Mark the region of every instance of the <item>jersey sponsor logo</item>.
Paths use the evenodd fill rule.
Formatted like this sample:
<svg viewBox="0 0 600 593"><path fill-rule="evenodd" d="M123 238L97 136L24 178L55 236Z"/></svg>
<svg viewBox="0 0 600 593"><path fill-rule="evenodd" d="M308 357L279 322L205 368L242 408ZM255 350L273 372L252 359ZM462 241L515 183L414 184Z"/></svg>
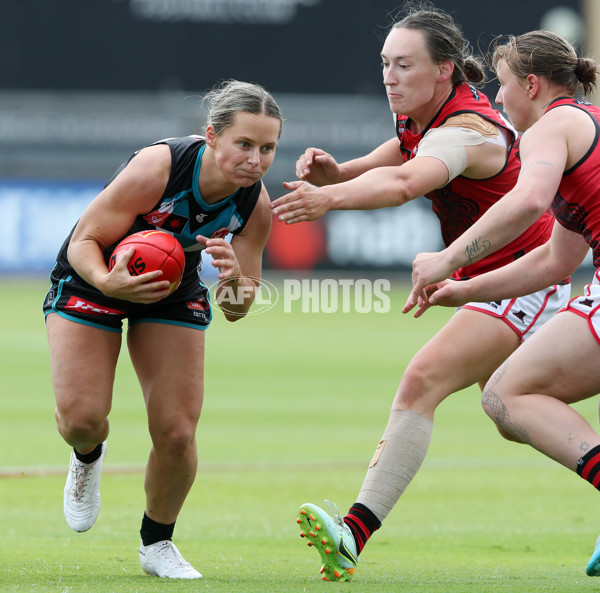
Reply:
<svg viewBox="0 0 600 593"><path fill-rule="evenodd" d="M201 299L200 300L192 301L187 301L186 305L189 309L196 310L200 310L204 311L208 308L208 304L205 300Z"/></svg>
<svg viewBox="0 0 600 593"><path fill-rule="evenodd" d="M186 304L189 310L191 310L194 317L199 319L207 323L210 321L210 307L208 302L204 299L200 299L193 301L187 301Z"/></svg>
<svg viewBox="0 0 600 593"><path fill-rule="evenodd" d="M229 233L230 232L228 227L221 227L221 228L215 231L211 236L211 238L222 238L226 237Z"/></svg>
<svg viewBox="0 0 600 593"><path fill-rule="evenodd" d="M121 315L125 314L123 311L99 305L95 303L73 296L71 296L64 309L93 315Z"/></svg>
<svg viewBox="0 0 600 593"><path fill-rule="evenodd" d="M169 215L169 213L167 212L154 211L142 217L150 224L156 226L161 227L164 222Z"/></svg>

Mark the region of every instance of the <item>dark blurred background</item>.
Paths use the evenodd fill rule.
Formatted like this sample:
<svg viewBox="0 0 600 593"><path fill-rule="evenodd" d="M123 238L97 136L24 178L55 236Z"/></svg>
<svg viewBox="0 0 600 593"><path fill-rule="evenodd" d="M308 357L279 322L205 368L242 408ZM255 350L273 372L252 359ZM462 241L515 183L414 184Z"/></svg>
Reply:
<svg viewBox="0 0 600 593"><path fill-rule="evenodd" d="M286 119L276 161L264 181L273 199L283 193L281 182L293 179L295 159L309 146L322 147L341 161L360 156L394 135L394 130L381 79L379 54L386 32L403 4L385 0L137 0L0 0L0 207L3 213L0 228L9 245L0 254L0 272L48 272L58 247L75 220L120 163L135 149L160 138L201 132L204 120L201 98L204 92L222 79L233 78L260 83L275 95ZM408 269L415 252L440 248L438 225L425 198L391 211L332 212L318 222L285 227L275 222L265 258L266 266L277 269L350 268ZM435 4L453 15L478 54L485 54L496 35L542 28L553 28L589 54L598 0L505 0L500 4L470 0L440 0ZM484 90L493 100L496 88L492 80Z"/></svg>

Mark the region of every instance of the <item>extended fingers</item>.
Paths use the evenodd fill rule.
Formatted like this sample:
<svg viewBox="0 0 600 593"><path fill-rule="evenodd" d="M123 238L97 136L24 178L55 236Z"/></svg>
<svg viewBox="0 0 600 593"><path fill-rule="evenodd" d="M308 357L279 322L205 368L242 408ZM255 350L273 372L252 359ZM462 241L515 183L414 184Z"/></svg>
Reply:
<svg viewBox="0 0 600 593"><path fill-rule="evenodd" d="M293 181L291 182L284 182L283 184L284 188L290 190L290 193L283 195L276 199L271 202L270 206L275 212L277 214L279 209L280 209L285 205L296 200L298 195L294 192L305 183L301 181ZM286 209L282 211L288 210Z"/></svg>

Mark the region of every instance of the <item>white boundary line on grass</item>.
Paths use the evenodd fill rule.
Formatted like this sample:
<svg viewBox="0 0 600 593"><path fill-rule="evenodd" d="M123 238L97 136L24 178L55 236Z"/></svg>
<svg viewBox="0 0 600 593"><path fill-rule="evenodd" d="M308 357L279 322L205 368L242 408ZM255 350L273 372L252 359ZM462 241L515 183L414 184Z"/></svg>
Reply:
<svg viewBox="0 0 600 593"><path fill-rule="evenodd" d="M197 473L216 473L250 471L254 472L281 471L299 471L366 470L366 462L345 461L343 462L331 461L310 463L278 462L233 462L218 464L202 463L198 465ZM535 459L526 458L520 459L492 458L493 459L467 458L445 459L439 458L425 460L424 468L449 469L463 468L470 469L480 469L503 468L524 469L561 468L554 462L541 456ZM68 465L62 466L40 466L0 467L0 479L26 477L49 477L67 475ZM103 465L103 474L111 475L145 473L145 465Z"/></svg>

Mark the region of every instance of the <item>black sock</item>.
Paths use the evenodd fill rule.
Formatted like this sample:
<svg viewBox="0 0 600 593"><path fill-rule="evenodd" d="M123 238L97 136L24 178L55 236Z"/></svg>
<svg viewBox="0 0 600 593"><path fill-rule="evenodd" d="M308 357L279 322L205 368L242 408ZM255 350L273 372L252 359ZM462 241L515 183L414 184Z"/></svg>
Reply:
<svg viewBox="0 0 600 593"><path fill-rule="evenodd" d="M92 451L86 454L82 454L73 447L74 453L77 459L83 463L89 464L94 462L99 459L102 453L102 444L98 444Z"/></svg>
<svg viewBox="0 0 600 593"><path fill-rule="evenodd" d="M174 532L175 522L171 524L164 524L156 522L147 516L145 512L144 513L140 533L143 545L146 546L165 540L171 540Z"/></svg>
<svg viewBox="0 0 600 593"><path fill-rule="evenodd" d="M360 554L366 543L373 533L381 527L381 523L377 517L363 504L356 502L350 509L344 518L344 522L348 525L355 539L357 546L357 554Z"/></svg>
<svg viewBox="0 0 600 593"><path fill-rule="evenodd" d="M596 488L600 490L600 444L590 450L583 456L578 461L576 469L577 473L584 479L591 483Z"/></svg>

